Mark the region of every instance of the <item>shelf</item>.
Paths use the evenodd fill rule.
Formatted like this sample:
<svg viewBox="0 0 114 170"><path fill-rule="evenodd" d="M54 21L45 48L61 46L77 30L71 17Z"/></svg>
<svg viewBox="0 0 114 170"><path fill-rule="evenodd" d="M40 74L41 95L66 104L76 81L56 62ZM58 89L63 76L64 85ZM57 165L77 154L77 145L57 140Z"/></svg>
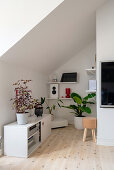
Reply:
<svg viewBox="0 0 114 170"><path fill-rule="evenodd" d="M87 73L93 75L97 74L96 73L96 69L86 69Z"/></svg>
<svg viewBox="0 0 114 170"><path fill-rule="evenodd" d="M73 98L58 98L61 100L71 100ZM47 100L59 100L57 99L51 98L47 98Z"/></svg>
<svg viewBox="0 0 114 170"><path fill-rule="evenodd" d="M96 93L96 90L86 90L87 93Z"/></svg>
<svg viewBox="0 0 114 170"><path fill-rule="evenodd" d="M28 137L28 139L29 139L38 133L39 133L39 130L37 130L37 131Z"/></svg>
<svg viewBox="0 0 114 170"><path fill-rule="evenodd" d="M48 82L48 84L76 84L78 82Z"/></svg>
<svg viewBox="0 0 114 170"><path fill-rule="evenodd" d="M40 147L38 146L42 143L40 142L36 142L38 143L33 142L29 147L28 152L28 156L33 152L34 152L37 147Z"/></svg>

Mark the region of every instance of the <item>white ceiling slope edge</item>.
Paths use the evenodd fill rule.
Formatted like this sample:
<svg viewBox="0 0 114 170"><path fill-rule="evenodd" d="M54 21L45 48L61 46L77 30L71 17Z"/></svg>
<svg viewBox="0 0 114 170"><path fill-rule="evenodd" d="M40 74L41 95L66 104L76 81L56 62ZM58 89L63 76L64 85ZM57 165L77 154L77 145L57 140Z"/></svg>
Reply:
<svg viewBox="0 0 114 170"><path fill-rule="evenodd" d="M21 0L17 0L19 1L13 0L1 0L0 3L0 56L2 55L17 42L33 28L42 20L53 10L61 3L65 0L62 0Z"/></svg>
<svg viewBox="0 0 114 170"><path fill-rule="evenodd" d="M5 53L1 59L7 62L25 67L31 68L48 75L49 74L55 70L67 61L82 49L95 39L96 33L96 9L97 9L106 1L104 0L66 0L58 7L39 24L31 31L20 41L14 46L6 53Z"/></svg>

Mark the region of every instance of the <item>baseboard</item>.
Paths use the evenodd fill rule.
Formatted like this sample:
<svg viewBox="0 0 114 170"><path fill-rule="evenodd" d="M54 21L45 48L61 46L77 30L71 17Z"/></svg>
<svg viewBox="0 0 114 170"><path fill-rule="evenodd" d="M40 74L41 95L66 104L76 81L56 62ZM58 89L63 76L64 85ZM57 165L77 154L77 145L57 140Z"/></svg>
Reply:
<svg viewBox="0 0 114 170"><path fill-rule="evenodd" d="M114 146L114 139L110 139L98 138L97 136L97 145L111 146Z"/></svg>

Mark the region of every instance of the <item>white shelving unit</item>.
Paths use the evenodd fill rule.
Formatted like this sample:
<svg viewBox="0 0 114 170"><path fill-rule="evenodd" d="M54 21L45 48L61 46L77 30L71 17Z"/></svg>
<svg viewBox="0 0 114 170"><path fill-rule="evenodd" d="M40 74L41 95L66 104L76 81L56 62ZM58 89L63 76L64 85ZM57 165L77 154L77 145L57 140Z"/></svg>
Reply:
<svg viewBox="0 0 114 170"><path fill-rule="evenodd" d="M26 158L30 156L29 155L33 153L51 133L51 118L50 114L43 114L43 116L38 118L35 116L33 120L31 117L31 121L27 124L23 125L18 125L17 122L12 123L4 126L4 154L8 156L22 157Z"/></svg>
<svg viewBox="0 0 114 170"><path fill-rule="evenodd" d="M96 75L96 69L86 69L86 72L90 75Z"/></svg>
<svg viewBox="0 0 114 170"><path fill-rule="evenodd" d="M78 82L48 82L48 84L76 84Z"/></svg>
<svg viewBox="0 0 114 170"><path fill-rule="evenodd" d="M61 100L71 100L73 98L57 98ZM48 100L57 100L57 99L51 98L45 98Z"/></svg>
<svg viewBox="0 0 114 170"><path fill-rule="evenodd" d="M86 90L87 93L96 93L96 90Z"/></svg>
<svg viewBox="0 0 114 170"><path fill-rule="evenodd" d="M62 93L61 95L63 88L65 92L65 88L71 88L77 84L77 82L48 82L48 85L53 84L58 84L58 89L59 93L58 91L59 95L58 96L60 97L56 98L52 98L48 97L47 100L57 100L58 98L62 100L68 100L66 101L73 99L71 98L66 98L61 96L65 96L65 94L63 95ZM48 91L49 91L49 90L48 89Z"/></svg>
<svg viewBox="0 0 114 170"><path fill-rule="evenodd" d="M87 74L93 79L96 79L96 69L94 68L95 69L89 68L91 69L86 69ZM86 90L87 93L96 93L96 90Z"/></svg>

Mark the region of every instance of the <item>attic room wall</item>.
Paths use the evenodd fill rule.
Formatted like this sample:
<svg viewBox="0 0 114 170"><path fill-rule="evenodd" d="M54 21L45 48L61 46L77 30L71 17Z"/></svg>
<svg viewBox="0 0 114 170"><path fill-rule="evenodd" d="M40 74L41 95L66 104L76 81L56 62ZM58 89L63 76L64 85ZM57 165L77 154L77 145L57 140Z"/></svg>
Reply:
<svg viewBox="0 0 114 170"><path fill-rule="evenodd" d="M0 62L0 135L3 135L3 125L7 124L16 120L16 115L14 109L13 111L11 107L11 103L10 98L14 96L14 87L11 85L18 80L23 79L31 79L32 81L29 86L32 90L33 97L38 98L42 96L46 96L47 92L46 85L47 80L46 76L43 75L35 71L29 70L25 68L17 67L16 66L7 64L1 61Z"/></svg>
<svg viewBox="0 0 114 170"><path fill-rule="evenodd" d="M70 87L72 92L76 92L80 94L80 95L84 97L84 96L88 94L85 92L88 88L88 81L90 77L87 74L85 70L85 69L90 68L95 65L95 55L96 47L95 42L93 42L90 44L84 49L79 53L72 58L68 62L63 65L52 74L50 75L50 79L54 73L56 73L58 80L59 81L60 81L62 73L67 72L77 72L78 76L78 80L77 84L67 85L61 85L61 87L60 92L61 96L65 96L65 88ZM69 123L73 124L73 114L70 113L68 109L62 108L56 110L56 116L66 118L69 122ZM96 105L92 106L92 115L90 116L96 116ZM71 103L71 101L69 100L63 100L65 106ZM56 101L50 101L50 104L54 103ZM93 79L93 78L94 77L90 78Z"/></svg>

